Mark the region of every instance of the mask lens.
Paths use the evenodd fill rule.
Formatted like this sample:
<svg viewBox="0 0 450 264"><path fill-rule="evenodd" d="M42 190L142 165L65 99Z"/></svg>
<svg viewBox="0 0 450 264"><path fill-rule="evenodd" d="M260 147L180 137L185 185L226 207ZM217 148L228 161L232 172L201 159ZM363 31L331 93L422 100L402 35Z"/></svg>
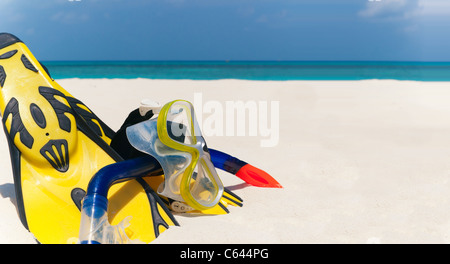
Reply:
<svg viewBox="0 0 450 264"><path fill-rule="evenodd" d="M175 103L171 105L167 114L167 128L169 137L175 141L188 145L196 145L196 133L200 133L198 129L196 132L195 116L193 108L191 104L186 102L181 101Z"/></svg>
<svg viewBox="0 0 450 264"><path fill-rule="evenodd" d="M211 163L206 160L205 158L201 158L198 162L195 168L191 179L190 186L189 190L192 197L196 202L204 206L210 206L216 203L220 197L223 191L221 186L221 182L218 176Z"/></svg>

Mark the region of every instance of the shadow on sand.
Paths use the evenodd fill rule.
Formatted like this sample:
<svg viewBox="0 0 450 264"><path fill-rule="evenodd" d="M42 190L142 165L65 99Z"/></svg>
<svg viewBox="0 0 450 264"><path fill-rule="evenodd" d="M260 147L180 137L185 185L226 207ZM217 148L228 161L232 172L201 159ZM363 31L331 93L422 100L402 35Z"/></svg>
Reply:
<svg viewBox="0 0 450 264"><path fill-rule="evenodd" d="M11 202L12 203L13 203L17 210L17 202L15 192L14 184L10 183L6 183L1 185L0 186L0 196L3 198L9 198Z"/></svg>

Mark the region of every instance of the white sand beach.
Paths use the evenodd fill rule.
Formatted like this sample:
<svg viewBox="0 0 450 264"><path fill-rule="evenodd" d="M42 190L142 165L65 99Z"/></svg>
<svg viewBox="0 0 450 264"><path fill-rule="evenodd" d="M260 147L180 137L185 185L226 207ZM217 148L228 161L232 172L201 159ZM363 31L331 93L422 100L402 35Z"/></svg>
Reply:
<svg viewBox="0 0 450 264"><path fill-rule="evenodd" d="M222 136L213 135L205 136L209 147L227 152L268 172L283 185L283 189L256 188L245 184L233 175L218 170L224 184L244 199L244 207L230 207L229 215L191 217L182 215L174 215L181 226L170 228L152 243L385 243L450 243L450 121L450 83L382 80L348 81L260 81L226 80L200 81L189 80L107 79L64 79L58 81L64 88L87 105L106 123L117 131L129 112L139 106L141 99L147 98L164 103L176 99L193 100L201 95L203 109L197 115L201 114L205 124L211 114L206 104L226 107L226 101L265 102L279 101L279 139L273 147L261 147L261 141L269 137L258 128L256 136L231 136L224 131ZM12 173L8 148L5 136L0 135L0 213L0 243L36 243L33 237L22 225L16 212ZM269 124L276 124L275 120L269 118Z"/></svg>

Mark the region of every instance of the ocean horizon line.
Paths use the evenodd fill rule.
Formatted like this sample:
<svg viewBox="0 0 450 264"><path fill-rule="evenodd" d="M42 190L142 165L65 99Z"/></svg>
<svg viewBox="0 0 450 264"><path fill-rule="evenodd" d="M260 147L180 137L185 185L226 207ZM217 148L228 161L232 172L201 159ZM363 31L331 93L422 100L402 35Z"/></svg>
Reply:
<svg viewBox="0 0 450 264"><path fill-rule="evenodd" d="M282 62L291 63L437 63L450 64L450 61L430 61L408 60L41 60L42 63L68 63L72 62L77 63L85 62L92 63L96 62L100 63L117 62L123 63L127 62L131 63L140 62L138 63L151 62L159 63L162 62L171 62L175 63L180 62L197 62L212 63L216 62L225 63L240 63L244 62L255 63L267 63L265 62L274 63L284 63Z"/></svg>
<svg viewBox="0 0 450 264"><path fill-rule="evenodd" d="M80 61L43 61L43 65L47 67L53 78L57 79L68 78L113 78L132 79L136 78L159 79L182 79L205 80L230 79L261 80L348 80L381 79L411 80L422 81L450 81L450 62L418 62L410 61L406 62L394 61L147 61L143 60L137 61Z"/></svg>

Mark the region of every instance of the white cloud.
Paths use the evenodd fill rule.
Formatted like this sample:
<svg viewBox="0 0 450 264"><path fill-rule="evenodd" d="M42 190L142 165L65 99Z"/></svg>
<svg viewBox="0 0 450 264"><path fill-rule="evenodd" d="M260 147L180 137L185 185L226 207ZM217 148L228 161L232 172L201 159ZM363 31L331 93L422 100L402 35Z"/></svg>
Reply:
<svg viewBox="0 0 450 264"><path fill-rule="evenodd" d="M411 13L410 12L418 7L418 0L382 0L378 1L367 1L365 8L358 13L361 17L404 17Z"/></svg>
<svg viewBox="0 0 450 264"><path fill-rule="evenodd" d="M427 16L446 16L450 15L450 0L381 0L379 1L367 1L365 8L358 13L358 15L368 18L400 18L407 19L420 17Z"/></svg>
<svg viewBox="0 0 450 264"><path fill-rule="evenodd" d="M414 15L425 16L449 16L450 14L450 1L448 0L419 0L418 3L418 7L415 11Z"/></svg>

